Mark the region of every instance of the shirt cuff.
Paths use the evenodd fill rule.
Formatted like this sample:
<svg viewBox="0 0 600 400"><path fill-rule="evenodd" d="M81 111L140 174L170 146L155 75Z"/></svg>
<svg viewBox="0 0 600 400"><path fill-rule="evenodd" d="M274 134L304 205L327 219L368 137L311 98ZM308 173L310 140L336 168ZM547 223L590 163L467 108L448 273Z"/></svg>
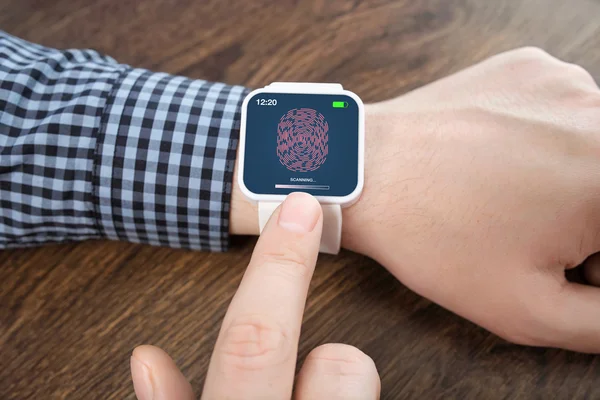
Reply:
<svg viewBox="0 0 600 400"><path fill-rule="evenodd" d="M239 133L242 101L249 91L242 86L232 86L126 67L118 78L105 107L97 140L95 156L93 194L100 234L111 239L173 247L215 251L227 250L229 235L229 219L233 174Z"/></svg>

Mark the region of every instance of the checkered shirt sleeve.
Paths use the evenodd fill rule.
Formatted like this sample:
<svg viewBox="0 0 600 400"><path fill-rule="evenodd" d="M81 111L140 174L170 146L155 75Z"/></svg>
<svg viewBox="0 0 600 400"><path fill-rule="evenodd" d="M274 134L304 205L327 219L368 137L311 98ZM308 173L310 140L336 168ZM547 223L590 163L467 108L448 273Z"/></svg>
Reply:
<svg viewBox="0 0 600 400"><path fill-rule="evenodd" d="M55 50L27 42L0 31L0 248L22 247L48 243L103 238L182 248L221 251L227 249L233 170L239 131L241 102L249 90L242 87L191 79L129 67L91 50Z"/></svg>

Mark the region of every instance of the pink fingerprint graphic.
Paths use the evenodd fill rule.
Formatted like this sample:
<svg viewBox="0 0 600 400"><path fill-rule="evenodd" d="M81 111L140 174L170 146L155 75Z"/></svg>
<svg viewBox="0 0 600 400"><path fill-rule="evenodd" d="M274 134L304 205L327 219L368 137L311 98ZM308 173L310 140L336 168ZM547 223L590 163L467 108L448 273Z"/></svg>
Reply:
<svg viewBox="0 0 600 400"><path fill-rule="evenodd" d="M289 111L282 116L278 125L277 148L277 154L281 163L288 169L295 172L307 172L317 170L326 160L328 153L328 124L323 115L315 110L308 108L296 108Z"/></svg>

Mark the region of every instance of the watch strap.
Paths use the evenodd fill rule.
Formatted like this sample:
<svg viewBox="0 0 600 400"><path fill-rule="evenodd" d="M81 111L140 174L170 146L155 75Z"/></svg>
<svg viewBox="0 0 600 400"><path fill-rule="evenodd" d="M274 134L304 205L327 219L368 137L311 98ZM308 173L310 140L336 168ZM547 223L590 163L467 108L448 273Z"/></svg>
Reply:
<svg viewBox="0 0 600 400"><path fill-rule="evenodd" d="M320 246L320 252L324 253L333 254L339 253L341 242L342 215L340 205L334 204L323 204L321 205L323 212L323 228ZM282 202L270 202L260 201L258 203L259 225L261 234L271 216L281 203Z"/></svg>

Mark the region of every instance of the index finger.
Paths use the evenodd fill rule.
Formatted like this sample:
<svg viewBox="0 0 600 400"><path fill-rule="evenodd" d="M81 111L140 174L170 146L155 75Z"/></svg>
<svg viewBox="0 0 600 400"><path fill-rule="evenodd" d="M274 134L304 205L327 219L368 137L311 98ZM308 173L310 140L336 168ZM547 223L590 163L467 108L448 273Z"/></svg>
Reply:
<svg viewBox="0 0 600 400"><path fill-rule="evenodd" d="M322 228L322 209L316 199L306 193L295 193L288 196L282 205L273 214L257 243L252 258L224 319L211 360L202 398L215 399L291 398L298 344L303 313L308 289L318 254Z"/></svg>

